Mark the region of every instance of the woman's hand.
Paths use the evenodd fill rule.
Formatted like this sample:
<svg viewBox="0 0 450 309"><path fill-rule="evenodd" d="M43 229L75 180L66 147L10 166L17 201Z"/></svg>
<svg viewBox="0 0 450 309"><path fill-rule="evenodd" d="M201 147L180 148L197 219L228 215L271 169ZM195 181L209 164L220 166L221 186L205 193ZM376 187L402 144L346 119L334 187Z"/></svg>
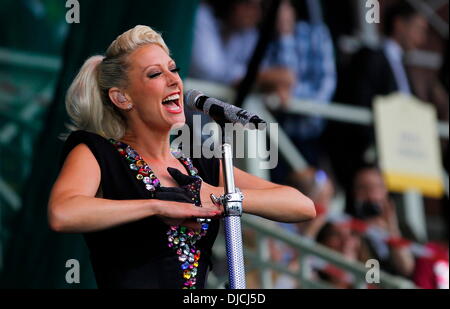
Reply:
<svg viewBox="0 0 450 309"><path fill-rule="evenodd" d="M197 229L201 226L196 222L196 218L215 218L220 215L220 212L209 209L198 207L193 204L177 202L169 201L164 201L164 203L157 207L157 216L161 218L163 222L169 225L182 225L193 229Z"/></svg>
<svg viewBox="0 0 450 309"><path fill-rule="evenodd" d="M221 187L217 187L207 184L209 183L203 182L202 185L200 194L201 198L202 207L215 210L220 212L220 215L223 215L224 211L223 205L214 202L212 195L214 195L218 197L224 194L224 189Z"/></svg>
<svg viewBox="0 0 450 309"><path fill-rule="evenodd" d="M172 177L181 187L176 189L183 189L188 198L190 203L196 201L197 205L195 207L215 214L211 217L216 218L222 215L223 211L220 206L215 204L210 196L212 194L217 194L217 188L210 185L202 181L201 177L195 176L189 176L184 174L177 169L169 167L167 170ZM179 224L191 227L200 228L200 224L196 222L196 218L210 218L206 217L198 216L195 218L188 218L177 224Z"/></svg>

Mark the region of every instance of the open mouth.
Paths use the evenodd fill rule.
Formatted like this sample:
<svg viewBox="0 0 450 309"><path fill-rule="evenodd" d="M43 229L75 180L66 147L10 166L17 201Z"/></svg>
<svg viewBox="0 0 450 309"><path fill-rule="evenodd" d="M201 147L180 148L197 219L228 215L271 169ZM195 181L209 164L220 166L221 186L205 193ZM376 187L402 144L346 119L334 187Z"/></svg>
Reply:
<svg viewBox="0 0 450 309"><path fill-rule="evenodd" d="M170 113L181 113L182 111L182 109L180 101L180 94L178 93L167 96L162 102L162 103L166 110Z"/></svg>

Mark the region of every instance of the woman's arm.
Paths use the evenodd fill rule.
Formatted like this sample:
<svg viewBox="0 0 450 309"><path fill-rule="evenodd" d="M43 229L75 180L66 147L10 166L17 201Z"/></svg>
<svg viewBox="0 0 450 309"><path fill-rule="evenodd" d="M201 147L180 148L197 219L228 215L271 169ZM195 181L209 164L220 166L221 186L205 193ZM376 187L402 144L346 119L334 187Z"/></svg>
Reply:
<svg viewBox="0 0 450 309"><path fill-rule="evenodd" d="M73 149L68 156L60 173L52 189L48 206L48 218L50 226L56 232L79 233L96 231L135 221L153 215L157 215L163 218L182 219L198 217L213 217L219 212L208 209L196 207L192 204L164 201L153 199L131 200L111 200L95 197L99 187L101 178L100 168L94 156L85 144L80 144Z"/></svg>
<svg viewBox="0 0 450 309"><path fill-rule="evenodd" d="M243 207L243 211L247 213L257 215L275 221L292 223L312 219L316 216L315 208L313 202L307 197L294 188L286 186L278 185L247 173L237 168L234 168L235 184L241 190L244 195ZM224 183L223 180L222 167L221 165L219 187L207 186L209 191L217 196L222 195Z"/></svg>

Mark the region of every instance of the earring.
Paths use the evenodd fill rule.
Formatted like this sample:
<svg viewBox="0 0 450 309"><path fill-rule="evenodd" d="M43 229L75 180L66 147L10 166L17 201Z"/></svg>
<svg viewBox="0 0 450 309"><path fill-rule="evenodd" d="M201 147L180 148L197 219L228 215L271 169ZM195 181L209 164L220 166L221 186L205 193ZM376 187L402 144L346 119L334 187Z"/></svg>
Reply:
<svg viewBox="0 0 450 309"><path fill-rule="evenodd" d="M130 103L129 105L128 103L127 110L130 111L133 107L134 106Z"/></svg>

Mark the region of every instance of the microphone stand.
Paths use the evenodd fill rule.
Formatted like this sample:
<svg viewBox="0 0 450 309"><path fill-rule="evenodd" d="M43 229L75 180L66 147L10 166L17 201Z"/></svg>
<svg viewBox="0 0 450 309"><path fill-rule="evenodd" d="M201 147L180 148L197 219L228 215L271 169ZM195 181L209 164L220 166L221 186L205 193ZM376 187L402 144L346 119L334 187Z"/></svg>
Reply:
<svg viewBox="0 0 450 309"><path fill-rule="evenodd" d="M228 269L229 285L230 289L246 289L244 262L243 254L241 222L243 194L235 187L233 167L232 156L232 146L223 139L222 152L222 167L225 185L224 190L224 195L218 197L210 195L214 202L223 205L224 209L224 219L223 217Z"/></svg>

